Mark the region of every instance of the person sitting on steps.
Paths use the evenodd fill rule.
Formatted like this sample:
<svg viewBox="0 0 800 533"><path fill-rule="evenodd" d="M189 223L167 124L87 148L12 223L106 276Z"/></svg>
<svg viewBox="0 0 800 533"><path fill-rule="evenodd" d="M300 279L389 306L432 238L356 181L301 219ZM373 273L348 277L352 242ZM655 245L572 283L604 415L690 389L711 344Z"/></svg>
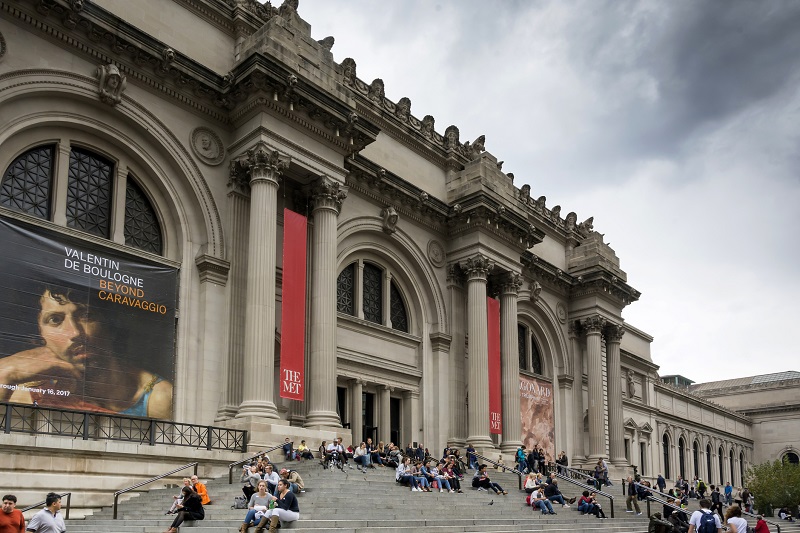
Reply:
<svg viewBox="0 0 800 533"><path fill-rule="evenodd" d="M477 471L473 477L472 486L478 489L478 491L486 491L491 488L496 494L499 494L507 495L508 493L502 489L500 485L491 481L486 471L488 466L485 464L480 464Z"/></svg>
<svg viewBox="0 0 800 533"><path fill-rule="evenodd" d="M411 491L416 492L420 491L418 482L416 480L410 470L410 458L406 456L397 467L396 472L396 481L402 484L407 484L411 487Z"/></svg>
<svg viewBox="0 0 800 533"><path fill-rule="evenodd" d="M262 480L258 482L258 491L250 496L248 507L248 511L244 520L239 529L239 533L245 533L251 525L254 525L256 519L256 515L259 511L264 512L268 509L268 506L272 498L270 496L267 492L267 485L266 481Z"/></svg>
<svg viewBox="0 0 800 533"><path fill-rule="evenodd" d="M275 533L280 526L280 521L287 522L293 522L299 520L299 507L297 498L290 490L289 482L282 478L278 483L278 495L269 497L275 501L275 507L266 511L261 518L255 530L255 533L262 533L267 523L269 522L269 533Z"/></svg>
<svg viewBox="0 0 800 533"><path fill-rule="evenodd" d="M176 517L170 527L165 533L177 533L180 525L187 520L204 520L204 511L200 497L191 487L186 486L182 488L183 497L182 502L178 507L178 512Z"/></svg>

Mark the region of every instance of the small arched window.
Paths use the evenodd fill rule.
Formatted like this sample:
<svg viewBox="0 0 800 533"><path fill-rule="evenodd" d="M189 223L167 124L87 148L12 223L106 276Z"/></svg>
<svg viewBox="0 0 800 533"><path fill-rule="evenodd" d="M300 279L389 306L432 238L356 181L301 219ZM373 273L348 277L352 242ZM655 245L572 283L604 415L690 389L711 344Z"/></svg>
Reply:
<svg viewBox="0 0 800 533"><path fill-rule="evenodd" d="M342 270L337 279L337 311L351 315L355 315L355 263L352 263Z"/></svg>
<svg viewBox="0 0 800 533"><path fill-rule="evenodd" d="M402 297L402 295L395 282L393 280L390 285L390 319L392 328L399 331L408 332L408 319L406 307Z"/></svg>
<svg viewBox="0 0 800 533"><path fill-rule="evenodd" d="M162 254L162 237L159 222L155 211L146 195L129 174L126 184L126 201L124 230L125 244L140 249L157 254Z"/></svg>
<svg viewBox="0 0 800 533"><path fill-rule="evenodd" d="M681 437L678 444L679 474L682 478L685 478L685 448L686 448L684 439Z"/></svg>
<svg viewBox="0 0 800 533"><path fill-rule="evenodd" d="M788 452L783 456L783 460L787 461L791 464L799 464L800 462L800 456L797 454L793 452Z"/></svg>
<svg viewBox="0 0 800 533"><path fill-rule="evenodd" d="M706 464L707 468L706 477L707 480L712 480L712 449L710 444L707 444L706 451Z"/></svg>
<svg viewBox="0 0 800 533"><path fill-rule="evenodd" d="M518 348L519 364L520 370L528 370L527 343L528 328L523 325L518 323Z"/></svg>
<svg viewBox="0 0 800 533"><path fill-rule="evenodd" d="M694 475L698 477L702 477L700 475L699 446L698 442L695 441L693 445L693 455Z"/></svg>
<svg viewBox="0 0 800 533"><path fill-rule="evenodd" d="M382 325L406 333L410 332L412 318L409 316L407 304L399 284L393 278L390 270L376 264L360 260L350 264L341 270L337 279L337 311L341 313L362 318L367 321ZM388 291L384 289L388 285Z"/></svg>
<svg viewBox="0 0 800 533"><path fill-rule="evenodd" d="M533 373L541 375L543 374L542 361L538 345L536 340L532 335L531 342L531 350L532 354L531 361L532 364L531 368Z"/></svg>
<svg viewBox="0 0 800 533"><path fill-rule="evenodd" d="M745 482L745 470L744 457L743 452L740 452L739 456L740 478L742 484L746 483Z"/></svg>
<svg viewBox="0 0 800 533"><path fill-rule="evenodd" d="M729 464L730 468L731 480L733 484L739 484L742 482L740 481L735 481L734 478L736 470L735 471L734 458L734 453L732 449L729 452Z"/></svg>
<svg viewBox="0 0 800 533"><path fill-rule="evenodd" d="M718 452L719 471L720 485L725 478L724 465L724 452L722 447L719 447Z"/></svg>
<svg viewBox="0 0 800 533"><path fill-rule="evenodd" d="M37 217L49 220L51 216L51 197L53 169L53 145L36 147L27 151L15 159L5 171L0 189L0 205L18 211Z"/></svg>
<svg viewBox="0 0 800 533"><path fill-rule="evenodd" d="M662 438L662 445L664 468L664 476L669 479L671 476L670 451L670 447L669 436L665 433Z"/></svg>

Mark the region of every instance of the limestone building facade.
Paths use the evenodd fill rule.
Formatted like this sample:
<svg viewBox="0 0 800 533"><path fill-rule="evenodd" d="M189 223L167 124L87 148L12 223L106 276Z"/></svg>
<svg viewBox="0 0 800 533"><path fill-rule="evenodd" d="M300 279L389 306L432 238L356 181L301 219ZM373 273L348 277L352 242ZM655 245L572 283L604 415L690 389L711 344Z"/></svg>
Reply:
<svg viewBox="0 0 800 533"><path fill-rule="evenodd" d="M432 451L469 442L487 452L512 454L523 440L520 384L551 400L549 418L541 422L553 454L566 450L571 465L591 467L603 457L621 474L635 464L646 478L661 473L741 483L743 472L754 460L775 456L776 446L760 451L752 414L661 382L651 352L652 337L624 321L624 309L641 297L589 216L567 211L503 170L488 139L463 140L456 125L437 125L431 110L413 110L409 96L394 102L386 98L382 79L360 80L355 57L334 59L334 38L314 35L294 0L278 7L249 0L180 0L141 2L122 0L0 0L0 169L4 169L0 217L177 271L174 351L160 355L171 362L174 420L249 429L253 445L303 437L313 446L338 434L357 442L369 436L384 441L425 443ZM284 208L308 216L305 402L281 399L277 385L281 345L282 263ZM500 323L502 433L492 434L489 415L487 297L499 299ZM103 209L103 230L91 231L79 220L95 217ZM85 189L93 192L91 210L81 203ZM100 173L106 192L97 194Z"/></svg>

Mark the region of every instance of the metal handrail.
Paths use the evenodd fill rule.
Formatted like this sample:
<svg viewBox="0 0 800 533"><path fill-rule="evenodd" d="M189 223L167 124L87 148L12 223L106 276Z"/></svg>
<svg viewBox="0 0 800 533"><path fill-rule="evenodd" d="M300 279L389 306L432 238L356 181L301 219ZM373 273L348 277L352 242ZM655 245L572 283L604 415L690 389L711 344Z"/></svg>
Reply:
<svg viewBox="0 0 800 533"><path fill-rule="evenodd" d="M649 518L652 514L650 505L651 501L661 504L665 506L670 507L674 510L682 512L686 512L683 508L670 503L654 496L650 495L646 498L647 504L647 515Z"/></svg>
<svg viewBox="0 0 800 533"><path fill-rule="evenodd" d="M518 480L519 490L522 490L523 486L522 478L523 474L517 470L507 467L509 466L499 464L476 452L472 453L476 457L480 458L496 467L501 468L505 471L510 471L518 476Z"/></svg>
<svg viewBox="0 0 800 533"><path fill-rule="evenodd" d="M638 482L634 482L635 487L640 487L652 493L655 493L668 498L673 499L681 499L671 494L662 492L652 487L649 487Z"/></svg>
<svg viewBox="0 0 800 533"><path fill-rule="evenodd" d="M590 471L581 469L577 469L566 466L561 466L561 469L578 476L582 478L590 477L594 480L594 471ZM597 488L593 490L598 493L603 491L601 491Z"/></svg>
<svg viewBox="0 0 800 533"><path fill-rule="evenodd" d="M233 470L234 468L261 456L283 447L284 443L271 447L254 455L239 461L229 464L229 470L228 483L231 484L233 483ZM293 440L291 443L293 448Z"/></svg>
<svg viewBox="0 0 800 533"><path fill-rule="evenodd" d="M584 483L579 482L565 475L560 473L556 473L556 477L564 480L574 485L584 488L584 489L609 499L611 508L611 518L615 518L614 507L614 496L609 493L599 490L594 487Z"/></svg>
<svg viewBox="0 0 800 533"><path fill-rule="evenodd" d="M164 478L191 467L194 467L194 475L197 475L198 468L198 462L193 462L161 475L152 478L127 488L114 492L113 515L113 519L117 519L118 512L118 497L122 494L126 493L153 482Z"/></svg>
<svg viewBox="0 0 800 533"><path fill-rule="evenodd" d="M58 494L59 498L64 498L62 497L67 496L67 500L65 514L65 519L68 520L69 516L71 497L72 492L65 492L67 493ZM31 509L39 507L46 504L46 500L42 500L42 501L32 505L26 507L20 510L20 512L25 512Z"/></svg>

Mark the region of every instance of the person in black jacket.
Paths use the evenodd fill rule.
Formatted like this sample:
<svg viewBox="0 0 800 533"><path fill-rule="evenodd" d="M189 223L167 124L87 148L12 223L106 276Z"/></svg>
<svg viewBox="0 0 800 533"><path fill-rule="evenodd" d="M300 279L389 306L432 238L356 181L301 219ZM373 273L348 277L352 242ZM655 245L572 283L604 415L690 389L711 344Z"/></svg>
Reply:
<svg viewBox="0 0 800 533"><path fill-rule="evenodd" d="M277 531L280 521L288 522L292 522L299 519L299 506L296 496L291 492L289 482L285 479L281 479L278 483L278 496L271 497L275 501L275 507L265 512L255 530L255 533L262 533L267 522L269 522L269 532L273 533Z"/></svg>
<svg viewBox="0 0 800 533"><path fill-rule="evenodd" d="M164 533L177 533L179 526L186 520L204 520L204 510L199 496L190 486L185 486L182 490L183 499L181 504L177 506L178 510L177 515L169 529Z"/></svg>

